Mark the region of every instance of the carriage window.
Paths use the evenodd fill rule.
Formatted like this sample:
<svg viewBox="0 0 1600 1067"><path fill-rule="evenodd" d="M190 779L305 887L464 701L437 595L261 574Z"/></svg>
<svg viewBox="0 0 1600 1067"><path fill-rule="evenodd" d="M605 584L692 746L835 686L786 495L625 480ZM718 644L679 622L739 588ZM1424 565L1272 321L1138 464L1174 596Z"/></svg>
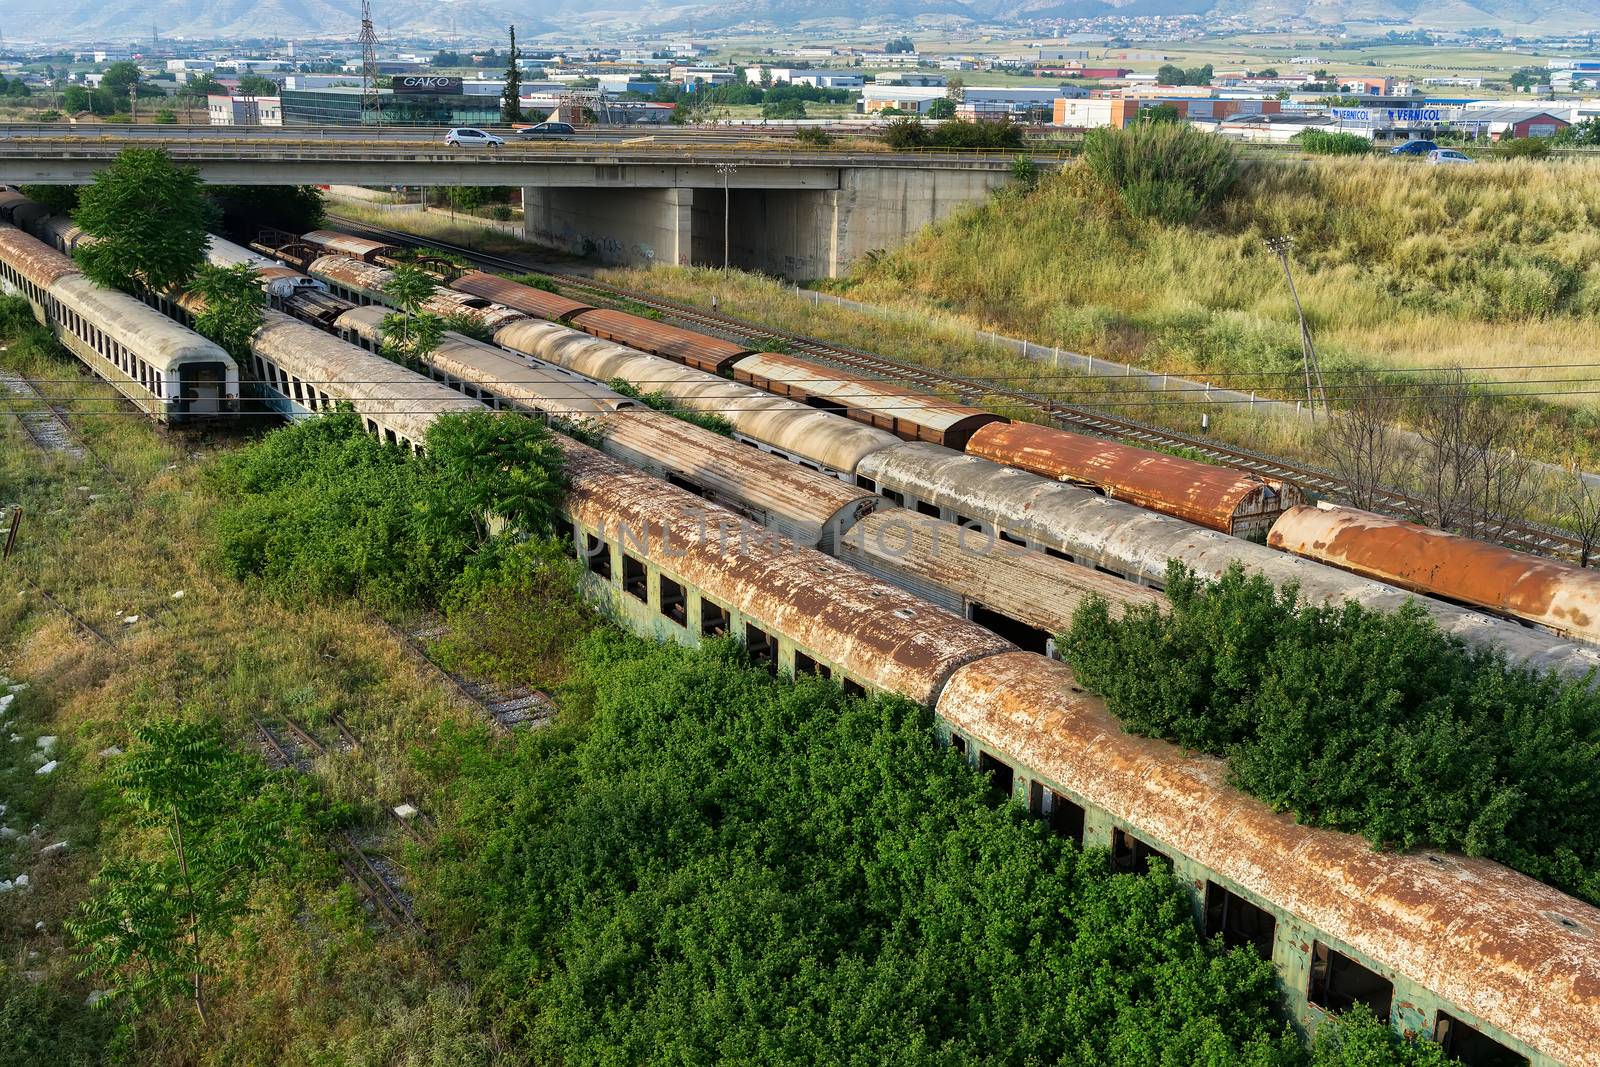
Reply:
<svg viewBox="0 0 1600 1067"><path fill-rule="evenodd" d="M1357 1002L1364 1003L1384 1022L1389 1019L1393 988L1391 982L1351 958L1316 940L1313 950L1308 997L1311 1003L1335 1013L1343 1012Z"/></svg>
<svg viewBox="0 0 1600 1067"><path fill-rule="evenodd" d="M1231 947L1249 945L1264 959L1272 959L1275 917L1269 912L1214 882L1208 881L1206 885L1204 933L1207 937L1221 935L1225 945Z"/></svg>
<svg viewBox="0 0 1600 1067"><path fill-rule="evenodd" d="M969 605L969 616L971 620L991 632L1012 642L1024 650L1045 654L1053 636L1046 630L1032 626L974 602Z"/></svg>
<svg viewBox="0 0 1600 1067"><path fill-rule="evenodd" d="M845 677L842 681L842 687L843 691L847 696L860 698L864 698L867 694L865 688L860 684L853 680Z"/></svg>
<svg viewBox="0 0 1600 1067"><path fill-rule="evenodd" d="M1149 859L1153 858L1170 869L1173 862L1168 855L1152 847L1122 828L1116 828L1113 834L1112 863L1113 870L1122 873L1147 873Z"/></svg>
<svg viewBox="0 0 1600 1067"><path fill-rule="evenodd" d="M589 571L608 581L612 578L611 548L597 536L585 533L583 541L585 552L586 565Z"/></svg>
<svg viewBox="0 0 1600 1067"><path fill-rule="evenodd" d="M1434 1038L1443 1048L1445 1053L1469 1067L1525 1067L1529 1062L1528 1058L1510 1049L1466 1023L1440 1010L1437 1019Z"/></svg>
<svg viewBox="0 0 1600 1067"><path fill-rule="evenodd" d="M883 489L879 491L883 497L898 506L904 506L904 494L895 490L887 489Z"/></svg>
<svg viewBox="0 0 1600 1067"><path fill-rule="evenodd" d="M864 475L858 475L856 481L858 487L869 492L877 492L876 483L870 478Z"/></svg>
<svg viewBox="0 0 1600 1067"><path fill-rule="evenodd" d="M950 743L952 748L957 752L963 755L967 754L968 748L966 739L958 734L952 733L950 736Z"/></svg>
<svg viewBox="0 0 1600 1067"><path fill-rule="evenodd" d="M777 645L764 630L750 624L745 625L745 646L753 662L764 667L771 673L776 674Z"/></svg>
<svg viewBox="0 0 1600 1067"><path fill-rule="evenodd" d="M681 625L687 625L687 598L683 586L664 575L659 576L660 589L659 610L662 615Z"/></svg>
<svg viewBox="0 0 1600 1067"><path fill-rule="evenodd" d="M816 660L797 649L795 653L794 673L796 677L803 675L821 675L826 676L826 670L819 667Z"/></svg>
<svg viewBox="0 0 1600 1067"><path fill-rule="evenodd" d="M1051 831L1058 836L1068 839L1081 846L1083 842L1085 822L1085 809L1038 782L1033 782L1030 791L1030 811L1045 819Z"/></svg>
<svg viewBox="0 0 1600 1067"><path fill-rule="evenodd" d="M919 499L916 503L916 511L920 514L936 518L940 517L940 510L936 505Z"/></svg>
<svg viewBox="0 0 1600 1067"><path fill-rule="evenodd" d="M1009 798L1013 792L1014 782L1014 773L1012 767L987 752L979 752L979 770L989 777L992 791L1001 799Z"/></svg>
<svg viewBox="0 0 1600 1067"><path fill-rule="evenodd" d="M1069 562L1075 562L1075 557L1067 553L1046 545L1045 550L1049 556Z"/></svg>
<svg viewBox="0 0 1600 1067"><path fill-rule="evenodd" d="M648 585L647 568L643 561L627 553L623 553L623 569L622 576L624 592L642 602L648 602Z"/></svg>
<svg viewBox="0 0 1600 1067"><path fill-rule="evenodd" d="M1001 530L997 532L1000 540L1012 544L1021 546L1026 544L1024 539Z"/></svg>
<svg viewBox="0 0 1600 1067"><path fill-rule="evenodd" d="M710 637L721 636L727 633L730 623L728 610L722 606L710 600L702 598L701 603L701 632L702 636Z"/></svg>

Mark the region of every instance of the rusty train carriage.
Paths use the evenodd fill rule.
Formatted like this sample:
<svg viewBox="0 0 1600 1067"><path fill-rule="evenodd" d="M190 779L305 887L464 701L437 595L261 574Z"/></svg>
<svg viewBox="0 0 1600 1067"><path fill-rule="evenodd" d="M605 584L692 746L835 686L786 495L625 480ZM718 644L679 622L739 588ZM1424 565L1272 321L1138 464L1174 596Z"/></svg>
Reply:
<svg viewBox="0 0 1600 1067"><path fill-rule="evenodd" d="M1600 643L1600 576L1592 571L1434 529L1349 508L1300 506L1288 511L1273 525L1268 542L1272 547L1407 589L1476 605L1592 644Z"/></svg>
<svg viewBox="0 0 1600 1067"><path fill-rule="evenodd" d="M1057 480L1098 488L1111 497L1237 536L1264 535L1281 512L1305 500L1298 487L1278 481L1268 481L1232 470L1029 423L986 425L973 434L966 450L971 454Z"/></svg>
<svg viewBox="0 0 1600 1067"><path fill-rule="evenodd" d="M696 369L719 375L737 359L750 354L750 349L731 342L620 311L605 309L594 309L573 314L568 319L573 325L599 338L682 363Z"/></svg>
<svg viewBox="0 0 1600 1067"><path fill-rule="evenodd" d="M684 408L720 416L730 422L736 437L762 450L845 481L853 482L856 469L864 456L900 442L894 435L668 360L605 341L579 331L551 323L527 320L504 327L495 334L497 344L569 369L599 382L621 379L643 392L660 392Z"/></svg>
<svg viewBox="0 0 1600 1067"><path fill-rule="evenodd" d="M11 226L0 225L0 282L27 300L37 321L42 325L49 325L49 289L57 280L82 273L72 260Z"/></svg>
<svg viewBox="0 0 1600 1067"><path fill-rule="evenodd" d="M1135 507L1065 483L1052 482L1020 470L924 443L905 443L864 458L857 479L898 505L965 524L971 522L1051 554L1153 588L1162 587L1168 559L1179 559L1203 578L1216 579L1235 561L1280 587L1294 582L1307 602L1336 604L1349 599L1373 610L1393 612L1409 600L1418 603L1442 629L1476 646L1501 649L1511 660L1581 678L1600 665L1600 650L1436 599L1410 596L1403 590Z"/></svg>
<svg viewBox="0 0 1600 1067"><path fill-rule="evenodd" d="M485 299L540 319L562 322L581 312L595 310L594 306L481 271L466 271L451 283L453 288Z"/></svg>
<svg viewBox="0 0 1600 1067"><path fill-rule="evenodd" d="M957 404L939 397L781 353L762 352L739 359L729 366L733 380L886 430L906 440L925 441L962 451L974 432L986 425L1007 422L1004 416Z"/></svg>
<svg viewBox="0 0 1600 1067"><path fill-rule="evenodd" d="M391 257L401 249L383 242L369 240L335 231L317 230L301 235L299 241L307 245L322 249L325 253L353 258L370 264L377 263L380 257Z"/></svg>
<svg viewBox="0 0 1600 1067"><path fill-rule="evenodd" d="M1294 1015L1307 1026L1359 999L1408 1033L1445 1036L1459 1044L1485 1038L1538 1064L1600 1065L1600 911L1489 861L1449 854L1373 852L1359 837L1306 827L1228 788L1222 761L1185 756L1175 745L1128 736L1097 700L1083 695L1068 668L1014 653L984 659L957 670L936 705L943 732L1006 794L1046 818L1057 832L1089 845L1109 846L1119 867L1142 870L1149 858L1166 863L1193 892L1197 922L1229 943L1250 945L1275 964Z"/></svg>

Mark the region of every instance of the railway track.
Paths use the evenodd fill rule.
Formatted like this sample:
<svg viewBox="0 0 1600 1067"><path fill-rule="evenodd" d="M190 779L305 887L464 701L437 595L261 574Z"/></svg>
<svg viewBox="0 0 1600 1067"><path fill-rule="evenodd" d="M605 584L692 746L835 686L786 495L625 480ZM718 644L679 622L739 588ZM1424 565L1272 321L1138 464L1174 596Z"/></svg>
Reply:
<svg viewBox="0 0 1600 1067"><path fill-rule="evenodd" d="M81 460L87 458L88 452L58 409L47 403L42 395L27 378L8 371L0 370L0 387L17 398L38 405L38 410L21 410L16 413L17 421L27 435L39 449L46 452L63 454L71 458Z"/></svg>
<svg viewBox="0 0 1600 1067"><path fill-rule="evenodd" d="M542 691L523 685L506 686L493 681L469 679L447 669L432 658L427 649L427 643L447 634L449 629L438 619L429 616L409 630L385 621L386 625L420 663L447 681L464 702L478 712L498 734L506 734L516 727L537 725L547 720L556 710L553 700Z"/></svg>
<svg viewBox="0 0 1600 1067"><path fill-rule="evenodd" d="M409 898L400 886L397 873L389 862L381 857L375 860L347 829L341 828L329 836L334 857L377 917L397 928L415 926L415 921ZM288 743L259 718L252 716L251 720L257 731L270 765L277 769L289 768L303 774L308 768L310 759L327 752L327 747L304 727L290 719L284 719L285 730L294 740ZM336 720L342 739L354 740L342 723ZM415 835L416 831L402 821L407 830Z"/></svg>
<svg viewBox="0 0 1600 1067"><path fill-rule="evenodd" d="M1290 481L1320 495L1348 503L1355 497L1348 483L1329 470L1191 436L1129 418L1067 404L1047 396L982 379L965 378L802 335L767 328L725 315L576 275L539 270L569 292L588 293L613 301L627 301L656 311L680 324L738 342L766 343L781 338L790 351L833 366L958 397L964 403L975 404L986 396L999 396L1037 412L1059 427L1138 446L1185 450L1215 463L1268 478ZM1560 529L1529 522L1508 522L1477 530L1477 535L1528 553L1578 559L1582 543ZM401 245L435 247L493 270L523 273L531 270L528 264L459 246L425 239L330 214L327 219L347 230ZM1378 509L1406 519L1424 510L1421 501L1396 490L1382 493Z"/></svg>

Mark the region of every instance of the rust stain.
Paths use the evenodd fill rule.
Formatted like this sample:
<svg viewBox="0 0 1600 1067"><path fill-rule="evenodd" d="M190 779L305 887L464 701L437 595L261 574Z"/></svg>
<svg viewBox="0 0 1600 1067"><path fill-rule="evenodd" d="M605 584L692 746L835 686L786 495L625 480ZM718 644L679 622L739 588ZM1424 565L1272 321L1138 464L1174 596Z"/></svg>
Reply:
<svg viewBox="0 0 1600 1067"><path fill-rule="evenodd" d="M399 250L394 246L332 231L318 230L303 234L301 240L310 245L338 254L352 257L371 264L378 255L391 254Z"/></svg>
<svg viewBox="0 0 1600 1067"><path fill-rule="evenodd" d="M1176 746L1128 735L1098 700L1069 693L1074 674L1065 666L1020 653L989 658L957 670L938 701L939 714L954 726L1222 876L1298 919L1560 1062L1588 1067L1600 1064L1600 911L1493 862L1451 854L1374 852L1356 836L1302 826L1228 786L1222 761L1185 756Z"/></svg>
<svg viewBox="0 0 1600 1067"><path fill-rule="evenodd" d="M1303 500L1303 493L1292 484L1265 480L1215 466L1028 423L990 424L974 432L966 452L1054 479L1095 487L1111 497L1233 534Z"/></svg>
<svg viewBox="0 0 1600 1067"><path fill-rule="evenodd" d="M0 248L4 253L4 258L33 283L46 289L60 278L81 273L75 262L69 257L14 227L0 223Z"/></svg>
<svg viewBox="0 0 1600 1067"><path fill-rule="evenodd" d="M1417 592L1437 595L1545 626L1588 642L1600 642L1600 574L1442 531L1349 508L1300 506L1283 513L1267 538L1271 546Z"/></svg>

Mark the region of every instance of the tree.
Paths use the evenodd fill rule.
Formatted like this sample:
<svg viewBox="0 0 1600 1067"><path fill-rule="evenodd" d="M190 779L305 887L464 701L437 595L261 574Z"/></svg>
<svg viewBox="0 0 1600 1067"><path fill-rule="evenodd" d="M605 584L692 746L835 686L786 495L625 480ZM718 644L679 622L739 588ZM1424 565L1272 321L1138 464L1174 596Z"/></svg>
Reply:
<svg viewBox="0 0 1600 1067"><path fill-rule="evenodd" d="M1237 161L1230 143L1220 137L1181 123L1136 123L1124 129L1107 128L1092 130L1085 136L1083 157L1091 173L1117 192L1126 210L1135 217L1157 219L1170 223L1184 223L1221 201L1237 176Z"/></svg>
<svg viewBox="0 0 1600 1067"><path fill-rule="evenodd" d="M429 463L438 470L446 497L438 502L438 510L456 509L471 516L480 537L487 537L489 516L497 517L528 533L553 530L558 514L557 507L564 485L562 470L564 454L554 442L548 429L539 420L485 413L441 417L430 429L426 440Z"/></svg>
<svg viewBox="0 0 1600 1067"><path fill-rule="evenodd" d="M916 52L916 46L910 37L905 34L899 37L892 38L885 44L885 54L910 54Z"/></svg>
<svg viewBox="0 0 1600 1067"><path fill-rule="evenodd" d="M763 118L788 120L797 119L803 119L807 116L804 103L799 100L784 100L764 105L762 109Z"/></svg>
<svg viewBox="0 0 1600 1067"><path fill-rule="evenodd" d="M1522 418L1505 404L1467 381L1459 366L1421 384L1414 408L1415 427L1421 444L1416 464L1420 495L1416 518L1422 522L1492 540L1505 533L1509 526L1526 515L1537 489L1533 466L1516 451L1525 434Z"/></svg>
<svg viewBox="0 0 1600 1067"><path fill-rule="evenodd" d="M1411 459L1406 437L1398 425L1405 406L1396 385L1383 379L1369 369L1361 368L1338 391L1341 396L1334 406L1325 433L1330 464L1350 489L1353 504L1361 509L1374 510L1380 502L1384 490L1406 482Z"/></svg>
<svg viewBox="0 0 1600 1067"><path fill-rule="evenodd" d="M20 76L16 80L9 83L5 89L5 95L12 99L24 99L32 96L32 90Z"/></svg>
<svg viewBox="0 0 1600 1067"><path fill-rule="evenodd" d="M68 924L85 961L84 974L111 981L110 1000L127 998L137 1013L152 996L166 1003L179 992L187 993L204 1024L206 1020L207 945L226 936L236 918L246 913L256 877L285 856L292 834L293 807L285 790L262 773L262 768L227 748L215 722L192 722L160 716L135 729L132 746L112 775L122 800L133 810L135 823L165 841L155 861L112 861L94 879L98 891Z"/></svg>
<svg viewBox="0 0 1600 1067"><path fill-rule="evenodd" d="M238 90L241 95L250 96L276 96L280 91L280 85L271 79L255 74L246 74L240 78Z"/></svg>
<svg viewBox="0 0 1600 1067"><path fill-rule="evenodd" d="M127 148L82 191L75 220L95 241L80 243L73 254L86 274L100 285L132 291L142 286L157 293L186 284L205 260L211 217L196 170L178 167L159 149Z"/></svg>
<svg viewBox="0 0 1600 1067"><path fill-rule="evenodd" d="M399 313L386 317L382 326L387 348L391 348L403 361L415 362L438 346L444 330L443 320L438 316L422 311L423 306L438 290L438 280L420 267L404 264L394 268L384 290L400 309Z"/></svg>
<svg viewBox="0 0 1600 1067"><path fill-rule="evenodd" d="M1157 70L1157 82L1163 85L1176 86L1186 84L1183 69L1174 64L1163 64Z"/></svg>
<svg viewBox="0 0 1600 1067"><path fill-rule="evenodd" d="M956 108L955 102L947 97L936 99L930 102L927 114L928 118L941 120L955 118Z"/></svg>
<svg viewBox="0 0 1600 1067"><path fill-rule="evenodd" d="M509 28L510 42L501 107L501 118L504 123L509 124L521 121L523 117L520 105L521 89L521 75L518 66L518 50L516 45L515 26L511 24Z"/></svg>
<svg viewBox="0 0 1600 1067"><path fill-rule="evenodd" d="M243 263L228 267L203 264L188 289L205 302L205 308L195 319L195 330L220 345L241 362L250 352L251 340L262 323L266 300L259 273L252 264Z"/></svg>
<svg viewBox="0 0 1600 1067"><path fill-rule="evenodd" d="M63 215L71 214L77 209L80 187L67 185L24 185L20 188L24 195L46 207L52 214Z"/></svg>
<svg viewBox="0 0 1600 1067"><path fill-rule="evenodd" d="M110 65L103 74L99 89L108 94L111 99L125 101L129 98L130 86L136 91L142 76L136 64L130 61L120 61Z"/></svg>
<svg viewBox="0 0 1600 1067"><path fill-rule="evenodd" d="M1587 473L1580 468L1576 460L1569 460L1565 473L1559 478L1556 490L1558 523L1578 540L1580 549L1579 566L1587 568L1594 558L1596 546L1600 546L1600 489L1595 486Z"/></svg>
<svg viewBox="0 0 1600 1067"><path fill-rule="evenodd" d="M1141 107L1137 113L1135 121L1143 123L1176 123L1181 121L1182 117L1176 106L1169 103L1161 103L1146 107Z"/></svg>
<svg viewBox="0 0 1600 1067"><path fill-rule="evenodd" d="M66 87L63 92L63 108L70 113L79 114L91 110L92 104L91 92L84 86L74 84Z"/></svg>
<svg viewBox="0 0 1600 1067"><path fill-rule="evenodd" d="M216 186L207 186L207 193L215 207L221 212L221 228L234 240L245 243L255 240L262 229L272 228L294 233L301 233L320 228L324 218L324 203L321 191L316 186Z"/></svg>

